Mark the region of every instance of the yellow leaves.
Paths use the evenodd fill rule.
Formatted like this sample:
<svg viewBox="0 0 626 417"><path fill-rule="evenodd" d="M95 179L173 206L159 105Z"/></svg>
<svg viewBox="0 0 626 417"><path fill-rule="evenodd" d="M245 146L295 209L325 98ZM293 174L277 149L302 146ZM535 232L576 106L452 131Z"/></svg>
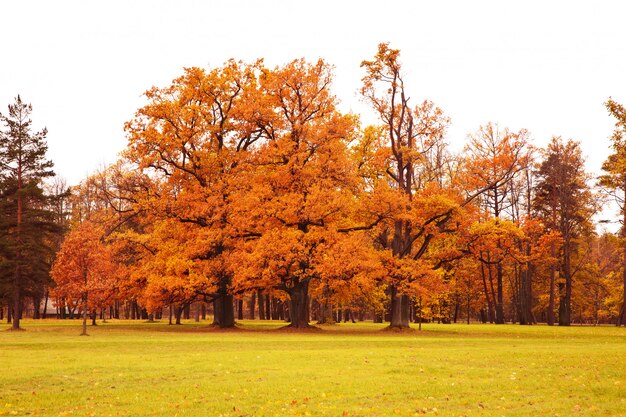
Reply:
<svg viewBox="0 0 626 417"><path fill-rule="evenodd" d="M510 220L503 220L498 218L494 218L486 221L474 223L469 229L472 251L483 260L495 263L500 262L505 258L509 256L513 256L519 259L523 258L523 254L518 251L519 247L518 243L526 238L524 233L520 227ZM484 253L489 253L488 259L483 256Z"/></svg>

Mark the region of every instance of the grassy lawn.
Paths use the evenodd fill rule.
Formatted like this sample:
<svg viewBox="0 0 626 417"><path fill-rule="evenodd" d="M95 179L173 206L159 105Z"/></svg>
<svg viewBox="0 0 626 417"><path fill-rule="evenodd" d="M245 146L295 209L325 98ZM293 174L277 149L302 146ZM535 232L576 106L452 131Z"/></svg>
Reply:
<svg viewBox="0 0 626 417"><path fill-rule="evenodd" d="M455 416L626 416L626 329L611 327L574 327L467 325L424 325L423 332L393 333L371 323L343 324L307 334L272 330L284 324L243 321L239 330L220 332L194 322L172 327L164 323L113 322L89 328L91 337L79 337L80 322L24 321L25 332L0 331L0 415L69 416L354 416L422 415Z"/></svg>

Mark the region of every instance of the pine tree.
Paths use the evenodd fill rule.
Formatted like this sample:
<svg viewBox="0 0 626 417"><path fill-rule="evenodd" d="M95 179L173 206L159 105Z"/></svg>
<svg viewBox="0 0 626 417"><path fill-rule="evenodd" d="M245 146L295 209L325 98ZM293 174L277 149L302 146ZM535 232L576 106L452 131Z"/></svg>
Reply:
<svg viewBox="0 0 626 417"><path fill-rule="evenodd" d="M3 259L1 277L12 294L13 321L12 329L19 330L23 298L48 279L49 265L46 261L50 246L48 235L56 229L48 205L48 199L42 188L42 180L53 175L52 162L46 158L47 145L46 141L47 129L32 133L32 106L23 102L19 95L13 104L8 105L8 115L0 114L0 120L5 124L5 130L0 131L0 208L1 212L0 227L0 251Z"/></svg>

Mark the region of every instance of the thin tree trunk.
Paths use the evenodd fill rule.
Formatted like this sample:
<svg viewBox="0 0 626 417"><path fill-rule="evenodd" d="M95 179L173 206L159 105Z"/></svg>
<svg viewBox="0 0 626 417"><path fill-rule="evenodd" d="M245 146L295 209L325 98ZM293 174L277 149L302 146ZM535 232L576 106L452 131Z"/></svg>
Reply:
<svg viewBox="0 0 626 417"><path fill-rule="evenodd" d="M87 310L88 294L86 290L83 294L83 300L82 321L82 331L81 336L87 336ZM86 277L85 280L86 282Z"/></svg>
<svg viewBox="0 0 626 417"><path fill-rule="evenodd" d="M469 291L468 290L467 299L467 323L469 326L470 322L471 306L471 296Z"/></svg>
<svg viewBox="0 0 626 417"><path fill-rule="evenodd" d="M176 305L174 310L175 318L175 324L177 325L181 325L181 320L183 312L183 308L182 306Z"/></svg>
<svg viewBox="0 0 626 417"><path fill-rule="evenodd" d="M256 298L256 292L253 292L250 298L249 305L248 303L249 317L252 320L256 319L255 318Z"/></svg>
<svg viewBox="0 0 626 417"><path fill-rule="evenodd" d="M623 210L623 220L624 222L622 228L623 250L622 269L623 267L623 300L619 318L618 321L618 326L626 325L626 206ZM625 181L624 191L626 197L626 183Z"/></svg>
<svg viewBox="0 0 626 417"><path fill-rule="evenodd" d="M258 301L259 319L262 320L266 320L264 296L260 290L258 292Z"/></svg>
<svg viewBox="0 0 626 417"><path fill-rule="evenodd" d="M43 309L41 315L43 319L46 319L47 317L47 309L49 298L49 290L47 290L46 289L45 298Z"/></svg>
<svg viewBox="0 0 626 417"><path fill-rule="evenodd" d="M237 302L237 308L238 306L237 313L237 319L239 320L243 320L243 299L239 299Z"/></svg>
<svg viewBox="0 0 626 417"><path fill-rule="evenodd" d="M487 303L489 322L493 322L492 317L493 305L492 300L490 297L489 291L487 283L487 275L485 272L485 266L482 262L481 265L481 275L483 283L484 289L485 298Z"/></svg>
<svg viewBox="0 0 626 417"><path fill-rule="evenodd" d="M498 263L496 267L497 287L496 317L496 324L504 324L505 320L504 321L503 296L503 270L502 263Z"/></svg>
<svg viewBox="0 0 626 417"><path fill-rule="evenodd" d="M20 326L21 312L21 291L19 282L21 282L17 277L15 280L14 296L13 305L12 330L21 330ZM17 270L21 269L17 266L16 271L16 275L20 275Z"/></svg>
<svg viewBox="0 0 626 417"><path fill-rule="evenodd" d="M568 240L566 239L563 250L563 273L565 281L564 283L559 283L559 293L560 297L559 312L559 326L569 326L571 323L571 292L572 288L571 265L570 254L571 248Z"/></svg>

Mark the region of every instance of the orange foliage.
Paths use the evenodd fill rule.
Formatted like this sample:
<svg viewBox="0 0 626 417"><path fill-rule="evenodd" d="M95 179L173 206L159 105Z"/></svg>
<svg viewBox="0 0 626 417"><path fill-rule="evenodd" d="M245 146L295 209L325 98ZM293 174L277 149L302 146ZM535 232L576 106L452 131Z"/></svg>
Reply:
<svg viewBox="0 0 626 417"><path fill-rule="evenodd" d="M56 285L52 292L53 297L64 299L71 305L75 303L80 304L81 309L85 308L85 297L87 301L87 310L93 310L107 306L116 297L117 279L117 269L111 249L104 241L104 230L92 222L86 221L75 228L67 235L58 253L52 268L51 273Z"/></svg>

